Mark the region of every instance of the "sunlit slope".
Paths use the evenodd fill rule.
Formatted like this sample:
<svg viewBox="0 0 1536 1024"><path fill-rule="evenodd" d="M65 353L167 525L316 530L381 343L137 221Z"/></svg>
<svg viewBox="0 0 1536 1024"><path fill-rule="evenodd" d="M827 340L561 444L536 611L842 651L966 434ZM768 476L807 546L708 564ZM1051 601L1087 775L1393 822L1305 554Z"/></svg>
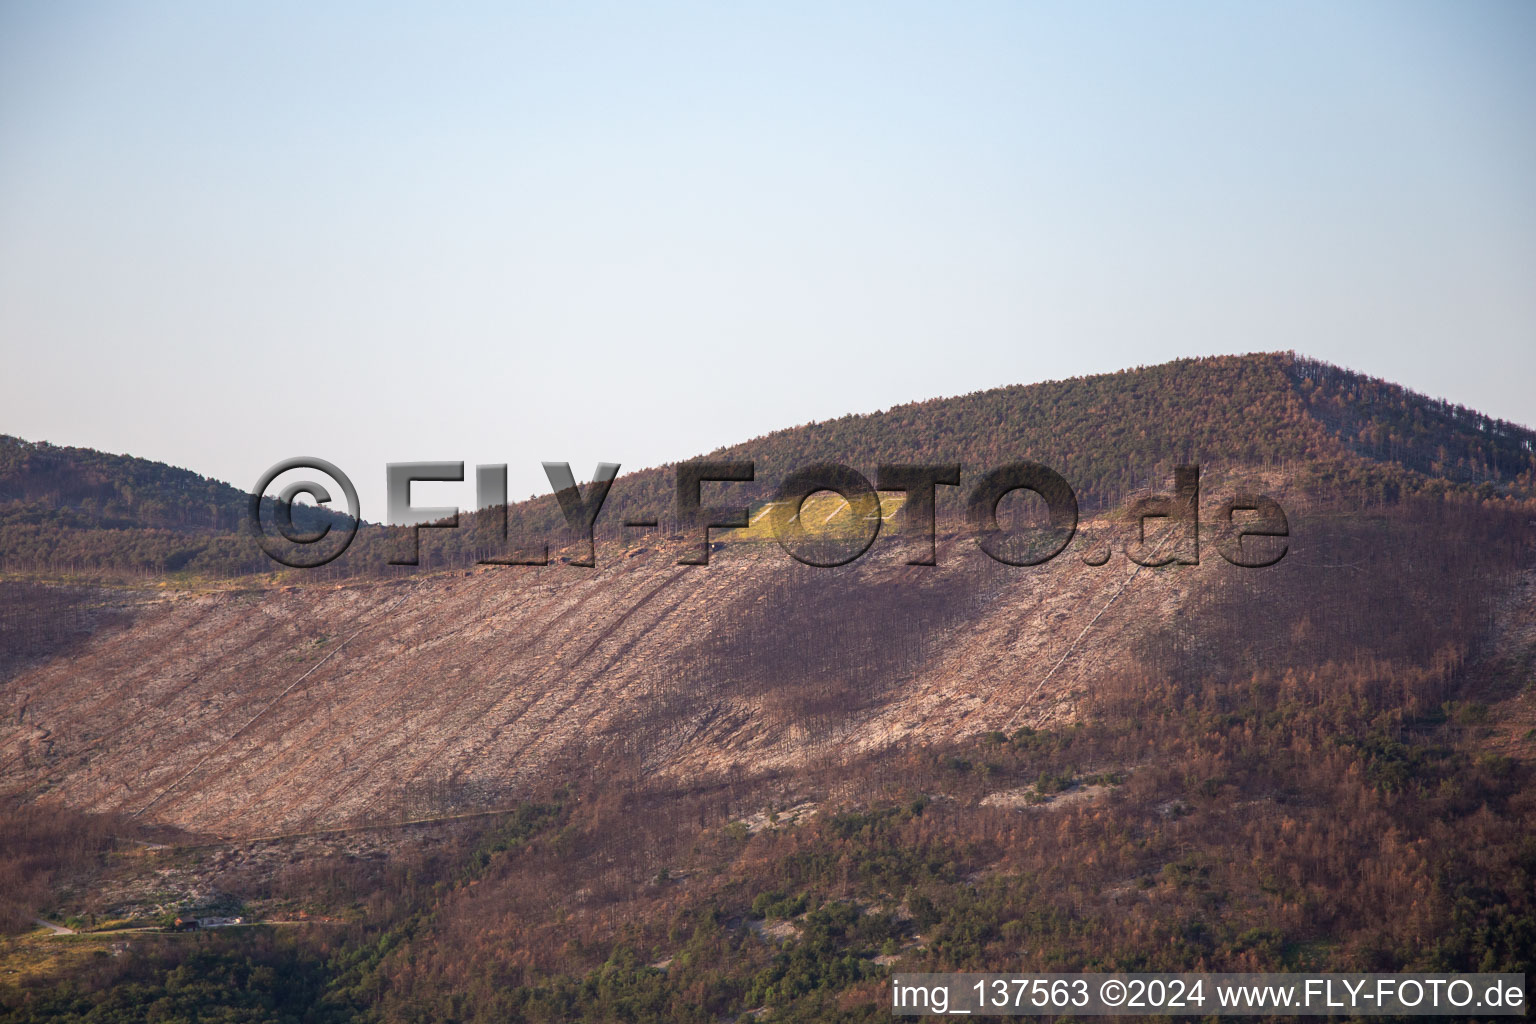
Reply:
<svg viewBox="0 0 1536 1024"><path fill-rule="evenodd" d="M5 683L6 700L21 711L0 727L0 767L7 785L79 807L128 809L196 830L244 834L387 818L411 808L447 813L513 799L531 781L595 758L631 758L648 773L700 774L771 770L915 736L975 732L1060 707L1056 689L1036 707L1019 707L1069 630L1120 585L1127 569L1087 571L1069 564L1029 575L1004 573L965 541L943 541L939 568L911 568L881 547L845 570L800 567L772 546L730 545L707 567L678 567L668 551L603 563L592 573L561 566L560 575L492 568L407 581L170 599ZM1125 598L1126 615L1154 614L1172 590L1148 576L1147 584Z"/></svg>
<svg viewBox="0 0 1536 1024"><path fill-rule="evenodd" d="M940 743L989 731L1073 720L1083 695L1112 680L1153 691L1191 671L1306 676L1332 662L1377 663L1384 673L1444 673L1517 642L1498 617L1529 574L1532 544L1519 509L1422 503L1348 514L1290 490L1291 553L1271 570L1239 570L1208 554L1198 565L1140 569L1119 553L1125 536L1109 521L1089 520L1065 553L1044 567L1014 568L991 561L964 535L940 538L937 567L906 566L899 544L880 541L858 563L832 570L799 565L770 543L724 545L706 566L678 566L675 547L600 556L598 569L493 567L401 579L159 598L18 669L0 687L13 714L0 721L0 774L6 789L84 809L116 808L199 831L239 835L481 810L514 799L531 785L598 763L684 784L853 759L891 745ZM1118 552L1102 567L1083 560L1105 542Z"/></svg>
<svg viewBox="0 0 1536 1024"><path fill-rule="evenodd" d="M239 835L476 811L514 800L532 785L600 764L686 785L858 759L873 751L1075 718L1086 694L1107 683L1155 694L1196 672L1306 681L1340 664L1380 666L1381 679L1428 678L1457 693L1465 673L1496 680L1487 658L1522 666L1521 633L1504 627L1531 567L1530 433L1288 355L1203 360L933 402L781 432L717 454L756 460L759 480L734 499L754 509L749 529L718 532L709 566L679 565L683 542L665 519L674 484L666 468L618 479L597 540L597 567L549 566L476 566L475 529L427 531L421 570L382 570L382 542L360 536L351 564L213 589L107 601L20 589L4 606L18 649L0 667L0 787L34 800L87 809L119 809L195 830ZM881 461L962 462L967 485L981 469L1025 457L1057 468L1076 488L1084 517L1070 546L1048 565L1020 569L987 559L957 521L965 485L943 494L937 566L907 566L896 494L882 495L880 538L858 562L830 570L798 564L774 543L769 505L776 482L810 460L845 461L873 478ZM1141 569L1124 556L1136 526L1123 515L1136 498L1168 489L1173 465L1200 462L1207 537L1218 504L1240 486L1273 495L1291 519L1286 559L1268 570L1236 570L1206 546L1200 564ZM821 493L798 510L807 530L855 536L869 526L838 496ZM664 521L651 533L622 530L622 518L650 514ZM512 510L524 528L549 511L536 502ZM1151 696L1148 714L1187 713ZM36 630L69 609L69 630Z"/></svg>

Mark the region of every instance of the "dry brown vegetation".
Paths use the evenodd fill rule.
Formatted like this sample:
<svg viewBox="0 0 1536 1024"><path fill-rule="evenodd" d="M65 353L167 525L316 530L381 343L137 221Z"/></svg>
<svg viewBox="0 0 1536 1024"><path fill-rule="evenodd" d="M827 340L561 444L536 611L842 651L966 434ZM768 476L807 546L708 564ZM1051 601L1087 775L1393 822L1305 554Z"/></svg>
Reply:
<svg viewBox="0 0 1536 1024"><path fill-rule="evenodd" d="M1121 474L1138 432L1215 430L1230 414L1125 422L1077 468L1104 503L1063 556L1039 569L1001 567L946 527L936 568L911 567L886 539L850 567L801 567L772 545L728 542L705 568L677 565L677 539L599 536L598 569L472 567L473 551L445 542L408 578L338 569L294 586L247 579L214 587L121 591L14 584L0 594L7 714L0 723L0 776L14 801L0 865L12 926L41 908L108 918L217 899L270 919L330 921L230 934L134 938L135 952L76 970L76 987L0 989L15 1018L139 1019L152 1003L192 1019L215 1007L229 1020L564 1020L875 1019L878 981L888 969L1530 970L1536 945L1536 802L1530 795L1536 722L1536 518L1518 432L1313 363L1216 364L1258 417L1303 417L1241 458L1203 459L1206 511L1239 486L1275 494L1291 517L1290 553L1272 569L1238 570L1207 551L1200 564L1138 571L1119 555L1094 568L1082 556L1106 542L1125 548L1124 503L1167 481ZM1054 417L1093 416L1102 383L1053 391ZM861 436L853 422L809 428L774 459ZM1161 410L1167 378L1124 379L1126 409ZM980 396L1026 438L1039 413ZM1187 453L1161 452L1159 475Z"/></svg>

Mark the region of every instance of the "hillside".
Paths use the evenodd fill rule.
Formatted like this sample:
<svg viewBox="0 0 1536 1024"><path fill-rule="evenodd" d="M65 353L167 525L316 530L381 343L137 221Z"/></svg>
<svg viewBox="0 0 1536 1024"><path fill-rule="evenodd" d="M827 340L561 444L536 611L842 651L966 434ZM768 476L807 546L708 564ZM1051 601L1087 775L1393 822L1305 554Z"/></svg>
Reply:
<svg viewBox="0 0 1536 1024"><path fill-rule="evenodd" d="M1287 353L1189 359L1082 378L1000 388L952 398L936 399L784 430L710 453L710 458L755 460L761 485L740 492L765 501L773 484L799 465L820 460L839 460L867 472L881 462L958 462L975 470L1022 458L1041 462L1061 472L1072 484L1085 508L1118 506L1130 492L1163 482L1177 463L1276 468L1315 473L1336 468L1363 474L1362 461L1396 468L1407 486L1424 487L1431 481L1529 490L1536 482L1536 431L1487 417L1366 376ZM628 485L613 496L642 508L670 502L670 473L653 469L621 479Z"/></svg>
<svg viewBox="0 0 1536 1024"><path fill-rule="evenodd" d="M54 574L123 576L183 572L224 575L262 571L269 564L244 534L249 497L235 486L147 459L0 436L0 571L40 571ZM296 527L307 530L344 519L322 509L299 505L293 511Z"/></svg>
<svg viewBox="0 0 1536 1024"><path fill-rule="evenodd" d="M79 999L131 1018L153 999L193 1000L181 978L243 977L238 998L261 1002L261 970L307 979L318 1019L720 1020L767 1008L784 1020L868 1019L887 969L1531 970L1536 943L1536 509L1530 432L1317 363L1280 355L1204 360L941 400L796 428L714 454L755 459L769 485L802 461L960 460L967 470L1025 456L1056 467L1076 486L1086 517L1070 547L1044 567L994 563L949 516L933 567L908 566L890 537L850 566L814 570L765 543L728 544L707 567L678 565L679 540L600 531L597 568L474 566L476 531L429 531L422 570L381 570L385 531L365 527L352 554L327 569L192 588L60 587L13 579L2 595L0 778L10 804L0 865L13 922L47 908L83 919L157 921L179 906L238 906L285 929L179 947L174 935L98 972ZM1123 557L1136 528L1124 513L1187 460L1201 462L1204 521L1237 486L1273 495L1291 524L1286 557L1267 569L1234 568L1207 548L1199 564L1141 568ZM664 467L619 478L603 518L613 523L671 501ZM513 510L526 526L549 514L548 500ZM0 978L0 1007L51 1006L10 996Z"/></svg>
<svg viewBox="0 0 1536 1024"><path fill-rule="evenodd" d="M140 458L74 447L59 446L0 435L0 506L9 514L25 509L58 514L62 522L73 528L121 529L136 528L215 533L236 531L245 513L245 495L235 487L185 470Z"/></svg>
<svg viewBox="0 0 1536 1024"><path fill-rule="evenodd" d="M1536 494L1536 432L1375 379L1287 353L1182 360L1103 375L996 389L798 426L708 453L709 458L754 460L757 481L731 485L732 501L760 504L792 469L817 461L845 462L872 478L881 462L958 462L969 476L1019 458L1054 467L1072 484L1085 514L1122 506L1129 495L1161 487L1176 464L1197 462L1216 474L1278 470L1307 490L1365 503L1416 493L1474 492L1482 496ZM242 533L246 496L231 486L145 460L0 437L0 569L130 577L167 572L225 576L264 572L274 567ZM599 537L623 544L625 519L659 518L664 532L673 527L674 467L661 466L623 474L613 485L599 522ZM423 540L425 567L467 567L495 550L471 517L459 531L430 531ZM380 527L365 527L349 553L323 572L329 578L387 573L396 542ZM563 519L552 496L512 505L508 519L513 534L562 541ZM316 526L327 513L299 505L299 525ZM961 499L941 488L941 514L957 515Z"/></svg>
<svg viewBox="0 0 1536 1024"><path fill-rule="evenodd" d="M844 462L873 480L880 462L959 462L969 481L986 469L1022 458L1057 469L1071 484L1085 514L1121 507L1131 495L1162 487L1177 464L1197 463L1219 475L1279 471L1308 491L1358 503L1379 502L1410 494L1476 493L1482 496L1536 494L1536 432L1375 379L1289 353L1189 359L1095 376L1001 388L798 426L708 453L708 458L753 460L756 482L729 485L730 500L757 504L769 500L779 481L795 468L819 461ZM614 542L626 536L618 524L629 518L656 518L669 527L675 477L672 466L621 475L611 489L598 530ZM465 530L434 532L424 544L429 564L467 567L484 550L484 541ZM514 505L508 519L514 536L559 536L563 522L552 498ZM389 556L365 542L334 571L372 571ZM958 515L961 499L941 488L940 514Z"/></svg>
<svg viewBox="0 0 1536 1024"><path fill-rule="evenodd" d="M939 567L909 568L888 537L856 564L831 571L799 566L771 544L736 546L707 568L678 566L678 541L599 530L599 568L474 566L483 530L427 531L423 574L401 566L381 574L388 537L371 528L336 567L286 575L296 586L84 600L61 631L59 614L27 614L59 591L11 583L7 619L19 670L4 685L18 713L0 732L0 757L9 787L93 811L124 809L191 830L245 834L357 823L406 805L441 783L460 796L431 812L493 805L558 774L557 764L639 730L648 739L636 763L660 776L783 770L832 750L847 755L1071 717L1088 680L1121 667L1150 625L1174 621L1228 586L1256 587L1262 604L1295 601L1292 629L1326 630L1358 620L1369 593L1406 553L1382 531L1421 531L1424 517L1464 516L1448 561L1417 558L1397 568L1427 576L1397 618L1469 656L1482 629L1459 597L1497 565L1468 539L1493 530L1500 543L1527 544L1517 500L1531 478L1530 432L1289 355L1193 360L1086 379L994 391L796 428L712 454L758 460L760 482L834 453L871 471L877 461L956 458L981 467L1022 455L1060 468L1077 486L1087 519L1070 549L1044 568L1018 571L983 558L951 515L941 530ZM1272 493L1292 519L1289 556L1268 572L1233 571L1208 548L1203 564L1143 573L1121 556L1095 568L1089 552L1127 548L1126 502L1167 484L1172 466L1189 458L1203 464L1203 515L1238 486ZM16 463L11 486L56 511L167 517L167 495L203 493L230 505L232 489L163 466L44 447ZM668 472L649 469L616 482L607 523L671 493ZM540 515L538 502L513 509L526 520ZM1348 647L1358 625L1327 642ZM1294 663L1296 654L1275 641L1275 656Z"/></svg>
<svg viewBox="0 0 1536 1024"><path fill-rule="evenodd" d="M599 533L598 570L475 565L488 551L483 523L423 534L423 571L383 565L394 542L383 529L365 527L349 554L324 570L285 574L286 585L147 595L7 583L0 626L12 668L4 687L18 713L0 729L0 759L8 788L92 811L127 810L189 830L241 834L354 824L417 802L423 790L459 794L431 813L493 806L559 774L557 765L639 731L648 738L635 763L654 776L787 770L832 750L846 756L1071 717L1094 675L1121 669L1147 629L1174 622L1232 586L1259 588L1249 603L1294 603L1289 628L1326 631L1351 624L1323 646L1389 645L1389 637L1356 640L1362 608L1393 571L1424 575L1395 621L1420 621L1413 634L1471 656L1485 627L1467 611L1475 585L1506 592L1513 577L1473 537L1520 546L1534 459L1530 432L1317 363L1281 355L1206 359L935 401L783 431L711 455L757 460L758 486L740 484L741 501L767 499L770 483L806 461L839 457L870 472L879 461L955 459L979 468L1026 456L1056 467L1075 483L1086 518L1070 549L1033 571L1001 566L978 553L946 494L937 568L908 567L890 536L852 566L820 571L796 564L771 544L737 545L705 567L678 566L679 539L628 533L616 524L672 496L666 468L632 473L616 481ZM7 492L55 517L88 518L67 532L121 556L128 537L188 536L249 554L250 540L216 533L243 497L227 486L141 460L13 442ZM1201 463L1207 556L1200 565L1142 572L1122 556L1136 527L1121 514L1132 499L1168 487L1173 465ZM1271 493L1292 521L1288 557L1269 571L1234 571L1210 549L1213 507L1238 488ZM1432 540L1422 523L1464 517L1453 540ZM1440 554L1412 558L1390 532L1412 533ZM177 498L206 498L206 519L170 512ZM551 499L510 510L525 525L540 522ZM1294 664L1297 652L1271 639L1273 656ZM1115 555L1103 567L1088 558L1099 549Z"/></svg>

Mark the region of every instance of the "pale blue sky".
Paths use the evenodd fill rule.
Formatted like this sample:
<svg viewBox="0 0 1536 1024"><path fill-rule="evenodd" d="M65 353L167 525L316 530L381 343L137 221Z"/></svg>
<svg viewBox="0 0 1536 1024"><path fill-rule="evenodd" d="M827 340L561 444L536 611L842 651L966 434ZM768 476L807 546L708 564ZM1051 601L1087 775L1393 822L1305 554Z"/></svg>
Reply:
<svg viewBox="0 0 1536 1024"><path fill-rule="evenodd" d="M1536 426L1536 3L1026 3L405 5L0 3L0 342L5 372L0 432L143 455L247 485L278 458L309 452L336 461L356 479L368 518L382 518L383 463L420 458L510 463L513 496L546 490L539 460L571 461L583 478L600 459L637 469L805 421L917 399L1211 353L1292 348ZM423 501L471 504L470 482L422 491Z"/></svg>

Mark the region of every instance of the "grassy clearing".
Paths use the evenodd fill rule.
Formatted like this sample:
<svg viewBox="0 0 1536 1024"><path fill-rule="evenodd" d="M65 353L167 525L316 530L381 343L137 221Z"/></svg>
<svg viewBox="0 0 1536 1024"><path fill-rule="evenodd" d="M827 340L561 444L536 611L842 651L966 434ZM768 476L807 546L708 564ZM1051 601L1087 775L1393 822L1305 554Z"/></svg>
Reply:
<svg viewBox="0 0 1536 1024"><path fill-rule="evenodd" d="M114 955L114 946L121 946L124 934L99 934L55 935L39 927L33 931L19 935L0 938L0 985L13 985L56 976L83 967L95 958Z"/></svg>
<svg viewBox="0 0 1536 1024"><path fill-rule="evenodd" d="M800 517L807 532L813 535L834 536L853 532L857 526L851 508L843 498L833 492L817 492L806 499L800 510ZM772 542L774 538L771 522L771 511L776 503L768 502L751 509L750 525L744 529L719 531L711 537L728 543L755 542ZM905 499L901 494L880 494L882 530L892 526L892 517Z"/></svg>

